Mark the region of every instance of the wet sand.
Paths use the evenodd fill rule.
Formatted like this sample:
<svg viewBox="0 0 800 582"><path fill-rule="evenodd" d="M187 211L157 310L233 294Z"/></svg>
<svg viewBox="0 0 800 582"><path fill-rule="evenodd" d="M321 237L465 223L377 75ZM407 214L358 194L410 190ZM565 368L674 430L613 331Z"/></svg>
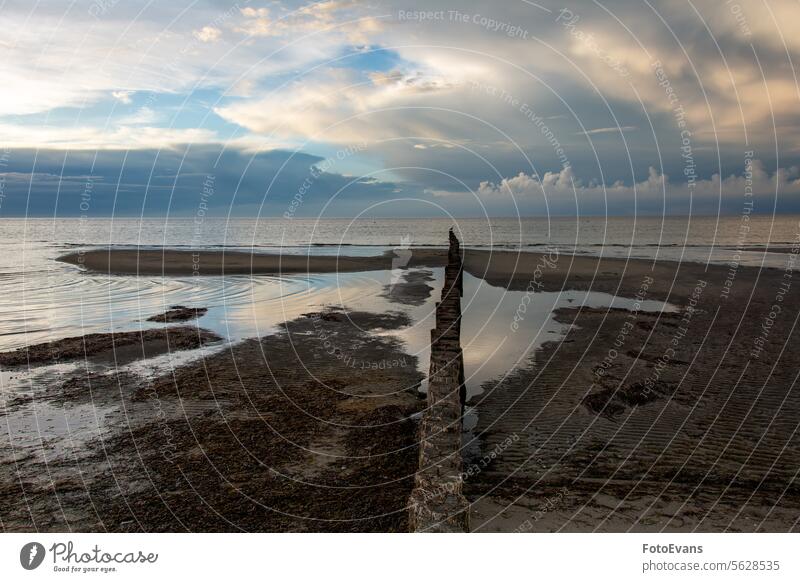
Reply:
<svg viewBox="0 0 800 582"><path fill-rule="evenodd" d="M187 276L194 275L279 274L349 272L356 272L392 269L393 254L389 252L373 257L288 255L253 253L238 251L129 250L112 249L72 253L59 257L59 261L80 266L92 271L115 274ZM417 262L439 266L444 266L445 254L437 250L417 250L412 265Z"/></svg>
<svg viewBox="0 0 800 582"><path fill-rule="evenodd" d="M180 305L173 305L165 312L147 318L147 321L163 323L170 323L186 321L201 317L207 313L207 308L188 307Z"/></svg>
<svg viewBox="0 0 800 582"><path fill-rule="evenodd" d="M409 270L403 271L401 276L393 277L392 281L384 287L384 291L381 296L395 303L416 306L422 305L430 298L433 288L428 283L434 280L432 272L428 270Z"/></svg>
<svg viewBox="0 0 800 582"><path fill-rule="evenodd" d="M110 249L67 254L59 257L59 261L83 267L89 271L120 275L163 275L172 276L238 274L262 275L311 273L360 272L394 269L395 252L389 250L378 256L344 256L286 255L229 251L137 250ZM524 291L534 277L537 283L535 290L589 289L632 297L642 276L653 269L653 261L633 259L599 258L588 256L561 256L553 263L551 255L530 252L465 249L464 253L464 270L496 286ZM403 268L444 267L447 259L447 249L429 248L415 248ZM657 293L650 298L666 299L670 287L675 294L684 292L694 283L681 277L665 288L663 280ZM658 264L668 270L673 263L663 261ZM416 287L421 281L413 281L406 281Z"/></svg>
<svg viewBox="0 0 800 582"><path fill-rule="evenodd" d="M466 250L464 270L495 286L521 291L593 290L625 297L668 301L681 309L676 315L610 309L561 309L557 320L573 325L564 340L546 344L521 367L484 385L484 392L474 398L479 454L464 461L472 469L464 490L471 504L471 525L475 531L798 531L800 492L795 482L800 462L800 394L793 389L800 365L794 351L800 295L782 270L741 267L732 274L728 266L523 253ZM47 529L104 527L117 531L157 530L402 531L406 526L404 508L416 463L415 422L403 419L422 405L412 390L383 395L375 401L360 397L382 386L406 386L420 379L415 366L364 372L320 351L314 325L331 326L332 333L348 319L332 312L292 323L286 333L248 341L196 365L179 368L175 376L153 381L155 399L140 391L130 395L131 403L158 402L168 419L161 424L144 414L128 433L111 435L105 445L112 456L87 457L105 468L86 491L72 478L64 478L64 507L96 508L97 515L61 516L53 504L60 482L33 490L32 497L43 504L29 516L2 514L4 526ZM200 274L359 271L391 268L391 252L379 257L297 257L226 252L201 254ZM137 263L136 251L94 251L61 259L100 272L184 275L194 271L190 252L143 251L145 261ZM401 361L403 349L382 336L350 334L336 331L373 348L373 359ZM444 250L416 249L407 266L443 266ZM169 427L178 462L163 460L164 425ZM410 303L429 292L423 280L411 281ZM348 425L372 424L371 417L393 421L364 433ZM309 420L295 405L299 398L303 409L339 424ZM315 382L301 364L311 364L324 385ZM0 498L19 499L16 485ZM364 446L386 453L363 457ZM231 455L243 445L254 454ZM790 291L777 294L787 280Z"/></svg>
<svg viewBox="0 0 800 582"><path fill-rule="evenodd" d="M409 325L403 314L331 311L310 314L288 323L281 333L246 341L149 381L119 373L84 377L80 372L36 396L40 405L76 406L81 396L99 410L111 410L107 427L93 440L62 455L49 455L40 447L16 450L0 464L0 522L7 531L400 531L407 529L405 505L412 486L417 456L414 421L409 418L423 406L416 390L421 379L414 358L404 354L398 341L373 332ZM331 337L336 350L325 344Z"/></svg>
<svg viewBox="0 0 800 582"><path fill-rule="evenodd" d="M646 298L666 300L682 309L679 313L655 314L612 309L561 309L557 320L573 325L563 341L548 343L520 369L484 385L485 392L474 399L482 452L491 456L485 469L476 458L477 474L468 480L465 491L472 503L471 524L478 531L798 531L800 488L795 482L800 464L800 393L794 388L800 366L795 350L800 302L796 281L788 293L780 294L781 284L792 280L791 272L740 267L732 279L729 267L561 257L558 269L545 269L540 279L545 290L571 288L599 290L629 297L641 295L647 277ZM492 280L513 289L524 289L530 280L495 268ZM765 320L770 331L764 339Z"/></svg>
<svg viewBox="0 0 800 582"><path fill-rule="evenodd" d="M62 339L30 346L7 352L0 352L0 365L8 367L23 366L50 365L77 360L95 361L104 360L123 364L137 359L148 358L168 352L196 349L202 346L223 339L212 332L197 327L182 326L113 333L96 333Z"/></svg>

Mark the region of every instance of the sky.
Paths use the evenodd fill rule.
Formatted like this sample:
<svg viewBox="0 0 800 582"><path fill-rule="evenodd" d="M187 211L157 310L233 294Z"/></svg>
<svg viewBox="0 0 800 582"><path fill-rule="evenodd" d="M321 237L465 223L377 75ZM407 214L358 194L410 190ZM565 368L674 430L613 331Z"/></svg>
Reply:
<svg viewBox="0 0 800 582"><path fill-rule="evenodd" d="M170 216L319 217L530 216L785 213L800 212L800 87L798 83L800 4L795 0L494 1L326 0L319 2L85 0L0 1L0 217L51 216Z"/></svg>

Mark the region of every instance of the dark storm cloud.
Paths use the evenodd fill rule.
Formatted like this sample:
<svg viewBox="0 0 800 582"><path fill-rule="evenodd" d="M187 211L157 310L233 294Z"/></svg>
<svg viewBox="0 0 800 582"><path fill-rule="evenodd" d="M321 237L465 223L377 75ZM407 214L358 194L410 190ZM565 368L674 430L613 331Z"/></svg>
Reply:
<svg viewBox="0 0 800 582"><path fill-rule="evenodd" d="M5 168L0 168L4 186L0 215L5 216L127 216L173 214L190 216L204 202L212 214L251 215L263 206L264 215L281 215L290 208L297 216L312 215L335 196L343 203L381 199L397 190L397 185L387 182L348 177L326 170L326 159L305 153L276 150L254 154L239 150L207 145L159 151L155 150L79 152L20 150L9 151Z"/></svg>

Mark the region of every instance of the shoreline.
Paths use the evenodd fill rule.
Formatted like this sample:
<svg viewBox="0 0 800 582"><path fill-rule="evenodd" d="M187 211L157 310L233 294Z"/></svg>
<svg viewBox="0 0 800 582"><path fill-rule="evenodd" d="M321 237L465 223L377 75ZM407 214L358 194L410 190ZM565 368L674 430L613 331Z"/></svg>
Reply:
<svg viewBox="0 0 800 582"><path fill-rule="evenodd" d="M392 269L393 252L389 251L377 256L362 257L358 256L328 256L251 253L240 251L195 251L164 248L160 250L141 250L115 249L68 253L58 257L57 261L82 267L88 271L116 275L212 276L249 274L254 275L264 275L348 272L360 272ZM446 251L431 249L416 251L409 266L443 266L446 259Z"/></svg>
<svg viewBox="0 0 800 582"><path fill-rule="evenodd" d="M110 249L68 253L57 257L56 261L80 267L86 272L114 275L206 276L350 273L413 268L443 268L447 262L447 248L419 248L403 249L401 258L391 249L380 255L371 256L275 254L217 250L209 251L178 250L165 247L159 250ZM590 285L601 284L604 290L610 288L607 281L619 276L638 276L659 266L679 265L712 269L731 268L728 264L630 258L522 250L505 250L463 249L464 271L497 286L523 291L534 276L536 290L589 289ZM781 271L778 267L738 265L735 270ZM624 283L618 286L622 291L627 287ZM568 272L563 269L568 260Z"/></svg>

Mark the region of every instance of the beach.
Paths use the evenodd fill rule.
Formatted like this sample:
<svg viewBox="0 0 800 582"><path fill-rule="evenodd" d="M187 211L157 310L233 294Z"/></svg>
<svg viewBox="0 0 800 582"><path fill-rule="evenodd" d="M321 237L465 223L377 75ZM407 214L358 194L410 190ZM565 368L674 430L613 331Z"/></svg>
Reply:
<svg viewBox="0 0 800 582"><path fill-rule="evenodd" d="M588 291L626 299L628 307L553 306L552 321L565 329L471 392L467 405L476 421L463 435L464 488L472 531L790 531L796 527L797 416L800 400L791 387L800 368L783 346L792 340L800 302L792 292L777 294L792 272L740 267L733 274L727 266L536 253L465 249L463 255L464 273L485 285L520 298ZM114 367L102 374L79 367L50 380L42 391L6 402L6 414L33 401L43 408L76 410L89 405L107 411L106 431L62 454L41 446L15 450L3 460L3 524L16 531L407 531L407 502L416 474L419 442L415 420L424 408L424 367L393 334L413 325L402 311L369 312L354 305L324 308L286 321L277 332L231 344L152 376L148 380ZM318 271L336 273L391 269L394 252L364 257L276 255L209 250L200 254L202 275ZM146 361L160 353L213 345L220 338L203 328L203 310L185 313L179 308L149 318L163 326L175 312L181 324L148 334L153 348L122 351L129 339L94 337L82 357L109 362ZM166 273L185 276L193 252L150 250L99 250L58 258L106 276ZM407 277L385 299L398 307L430 300L433 277L423 274L444 264L446 250L415 248L402 270ZM35 354L74 353L75 338L26 349L25 366L37 366ZM501 314L510 340L531 321L524 308ZM18 352L0 354L8 366L23 365ZM465 297L463 319L477 312ZM462 339L468 364L472 345ZM658 312L648 302L672 306ZM772 321L765 336L763 321Z"/></svg>
<svg viewBox="0 0 800 582"><path fill-rule="evenodd" d="M624 295L666 299L680 309L676 313L656 314L623 310L559 309L555 317L572 327L564 340L546 344L533 360L488 388L474 404L480 412L476 433L483 436L482 450L492 456L490 466L466 482L472 504L472 525L476 531L795 531L797 527L798 398L794 387L799 369L795 356L785 348L797 339L796 323L800 307L797 294L786 291L792 270L738 268L690 263L657 263L580 260L601 275L597 279L576 274L571 262L567 278L552 271L546 285L597 288ZM497 279L511 287L526 285L524 276Z"/></svg>
<svg viewBox="0 0 800 582"><path fill-rule="evenodd" d="M204 359L202 366L187 365L145 384L132 375L75 373L36 397L40 405L75 407L87 403L117 410L113 415L122 429L109 431L98 444L53 460L43 448L15 460L18 480L3 477L3 524L11 531L404 531L408 476L413 473L416 446L411 416L422 407L413 389L420 381L414 358L402 353L394 340L370 336L367 330L405 325L403 316L330 312L311 314L289 323L281 333L243 343ZM335 334L342 345L359 344L358 356L342 358L322 345L327 334ZM13 503L22 496L26 504Z"/></svg>

